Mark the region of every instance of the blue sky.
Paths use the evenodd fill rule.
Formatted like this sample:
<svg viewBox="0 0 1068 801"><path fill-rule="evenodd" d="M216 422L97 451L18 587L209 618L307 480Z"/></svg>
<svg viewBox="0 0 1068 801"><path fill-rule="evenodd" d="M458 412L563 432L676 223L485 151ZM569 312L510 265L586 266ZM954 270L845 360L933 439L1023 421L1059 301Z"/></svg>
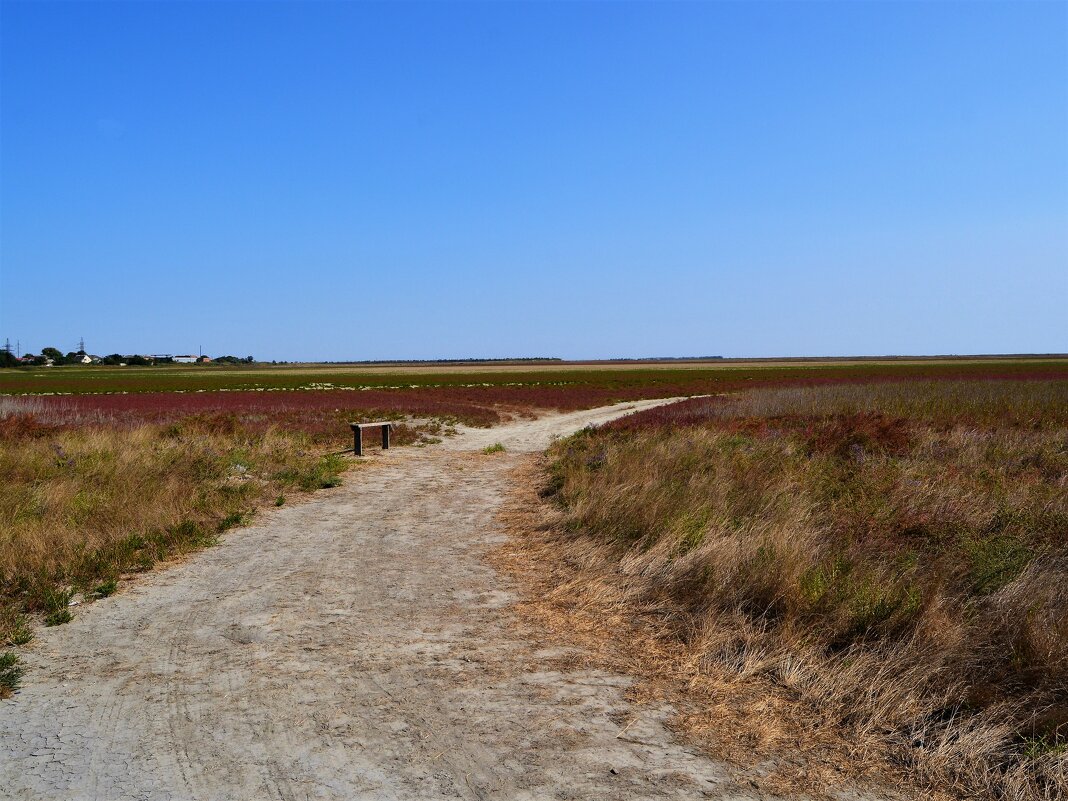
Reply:
<svg viewBox="0 0 1068 801"><path fill-rule="evenodd" d="M740 356L1068 351L1068 3L341 3L4 3L1 7L0 335L35 351L51 343L67 351L83 336L92 352L226 352L281 360L547 355L578 358L718 354Z"/></svg>

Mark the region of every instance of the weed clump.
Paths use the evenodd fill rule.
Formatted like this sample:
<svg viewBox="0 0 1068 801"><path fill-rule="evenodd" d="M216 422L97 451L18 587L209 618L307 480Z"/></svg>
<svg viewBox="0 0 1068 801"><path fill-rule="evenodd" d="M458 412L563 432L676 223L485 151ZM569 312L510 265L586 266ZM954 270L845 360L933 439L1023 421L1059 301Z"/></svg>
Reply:
<svg viewBox="0 0 1068 801"><path fill-rule="evenodd" d="M30 622L27 616L12 609L8 608L0 618L0 635L2 644L14 646L19 646L29 643L34 636Z"/></svg>
<svg viewBox="0 0 1068 801"><path fill-rule="evenodd" d="M47 584L42 591L43 618L45 626L55 626L65 624L71 620L70 603L73 597L73 590L58 588Z"/></svg>
<svg viewBox="0 0 1068 801"><path fill-rule="evenodd" d="M287 468L275 474L274 479L283 486L294 486L306 491L338 487L342 483L340 475L347 467L346 461L340 456L332 454L323 457L316 461L299 467Z"/></svg>
<svg viewBox="0 0 1068 801"><path fill-rule="evenodd" d="M19 659L16 653L10 652L5 652L0 655L0 699L9 697L19 688L23 670L18 664Z"/></svg>
<svg viewBox="0 0 1068 801"><path fill-rule="evenodd" d="M93 590L92 595L96 598L105 598L114 594L117 590L117 580L113 579L110 579L97 585Z"/></svg>
<svg viewBox="0 0 1068 801"><path fill-rule="evenodd" d="M232 528L244 525L246 523L248 514L240 512L232 512L222 519L217 525L218 532L222 533Z"/></svg>

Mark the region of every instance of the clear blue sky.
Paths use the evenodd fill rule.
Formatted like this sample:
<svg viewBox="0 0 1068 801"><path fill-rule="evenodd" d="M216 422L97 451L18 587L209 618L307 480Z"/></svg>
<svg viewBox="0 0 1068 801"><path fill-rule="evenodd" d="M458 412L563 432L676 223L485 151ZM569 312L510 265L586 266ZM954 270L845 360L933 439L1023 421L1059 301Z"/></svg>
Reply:
<svg viewBox="0 0 1068 801"><path fill-rule="evenodd" d="M1068 351L1068 4L1064 3L392 3L26 3L2 2L2 262L0 266L0 334L34 351L51 343L67 351L84 335L90 352L223 352L269 359L335 359L545 355L588 357L721 354L730 356Z"/></svg>

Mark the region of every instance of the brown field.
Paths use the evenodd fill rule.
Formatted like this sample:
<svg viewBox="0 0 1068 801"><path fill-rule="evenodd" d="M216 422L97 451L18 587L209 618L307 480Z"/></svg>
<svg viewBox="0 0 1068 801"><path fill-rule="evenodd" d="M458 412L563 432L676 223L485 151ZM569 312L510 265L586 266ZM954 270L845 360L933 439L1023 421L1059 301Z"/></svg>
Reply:
<svg viewBox="0 0 1068 801"><path fill-rule="evenodd" d="M757 683L779 700L797 729L817 738L832 733L861 754L890 758L932 788L952 788L965 797L1047 800L1068 794L1068 617L1063 606L1068 577L1068 381L925 382L758 389L737 396L697 399L631 416L555 445L546 494L558 501L563 519L553 542L572 564L571 586L595 605L607 587L636 620L645 620L672 653L682 649L693 682L710 676L729 683Z"/></svg>

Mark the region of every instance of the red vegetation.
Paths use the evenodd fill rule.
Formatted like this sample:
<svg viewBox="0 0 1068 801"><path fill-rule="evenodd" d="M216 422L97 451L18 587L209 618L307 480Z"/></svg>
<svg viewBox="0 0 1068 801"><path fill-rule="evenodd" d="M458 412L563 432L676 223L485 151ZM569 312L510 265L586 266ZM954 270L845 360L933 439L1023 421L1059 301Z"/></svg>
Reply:
<svg viewBox="0 0 1068 801"><path fill-rule="evenodd" d="M908 421L900 418L891 418L877 412L864 412L849 414L837 414L827 418L808 421L803 431L806 451L811 455L815 453L830 454L845 458L865 453L882 453L895 456L903 456L908 452L912 437Z"/></svg>
<svg viewBox="0 0 1068 801"><path fill-rule="evenodd" d="M0 418L0 439L13 439L44 434L58 429L84 426L127 427L144 424L162 424L194 421L205 430L222 431L228 426L257 431L272 426L292 430L298 430L324 440L348 435L348 420L395 419L403 417L430 418L476 426L493 426L511 415L531 414L535 410L573 411L630 399L670 395L675 388L649 386L622 388L578 386L475 387L471 388L436 387L407 390L345 390L174 392L26 397L26 412Z"/></svg>
<svg viewBox="0 0 1068 801"><path fill-rule="evenodd" d="M656 370L554 374L555 383L490 384L473 386L421 386L408 389L241 390L21 396L25 409L0 424L0 439L40 435L55 428L91 425L127 427L147 423L172 423L194 416L202 418L231 417L253 431L275 425L325 438L344 435L346 420L404 417L428 418L489 427L510 416L542 411L570 411L629 400L707 394L713 396L697 398L623 418L610 426L614 429L698 425L726 417L761 417L761 426L797 428L798 423L768 419L766 415L723 414L724 393L790 387L826 387L871 384L897 385L933 379L967 381L1068 379L1068 370L1028 365L981 366L968 364L893 368L879 367L832 367L710 371ZM870 419L867 427L884 425ZM875 432L876 441L889 434ZM816 438L832 436L825 431Z"/></svg>
<svg viewBox="0 0 1068 801"><path fill-rule="evenodd" d="M42 438L53 433L59 427L52 425L47 425L39 421L35 415L31 414L14 414L0 417L0 442Z"/></svg>
<svg viewBox="0 0 1068 801"><path fill-rule="evenodd" d="M245 423L262 418L278 424L340 414L362 419L372 415L448 418L468 425L489 426L501 422L503 415L528 413L533 410L571 411L627 400L691 394L701 388L684 385L652 385L621 387L582 385L560 386L530 386L440 387L403 390L340 390L173 392L39 396L26 397L37 416L59 425L107 424L112 425L171 422L193 415L235 414Z"/></svg>

